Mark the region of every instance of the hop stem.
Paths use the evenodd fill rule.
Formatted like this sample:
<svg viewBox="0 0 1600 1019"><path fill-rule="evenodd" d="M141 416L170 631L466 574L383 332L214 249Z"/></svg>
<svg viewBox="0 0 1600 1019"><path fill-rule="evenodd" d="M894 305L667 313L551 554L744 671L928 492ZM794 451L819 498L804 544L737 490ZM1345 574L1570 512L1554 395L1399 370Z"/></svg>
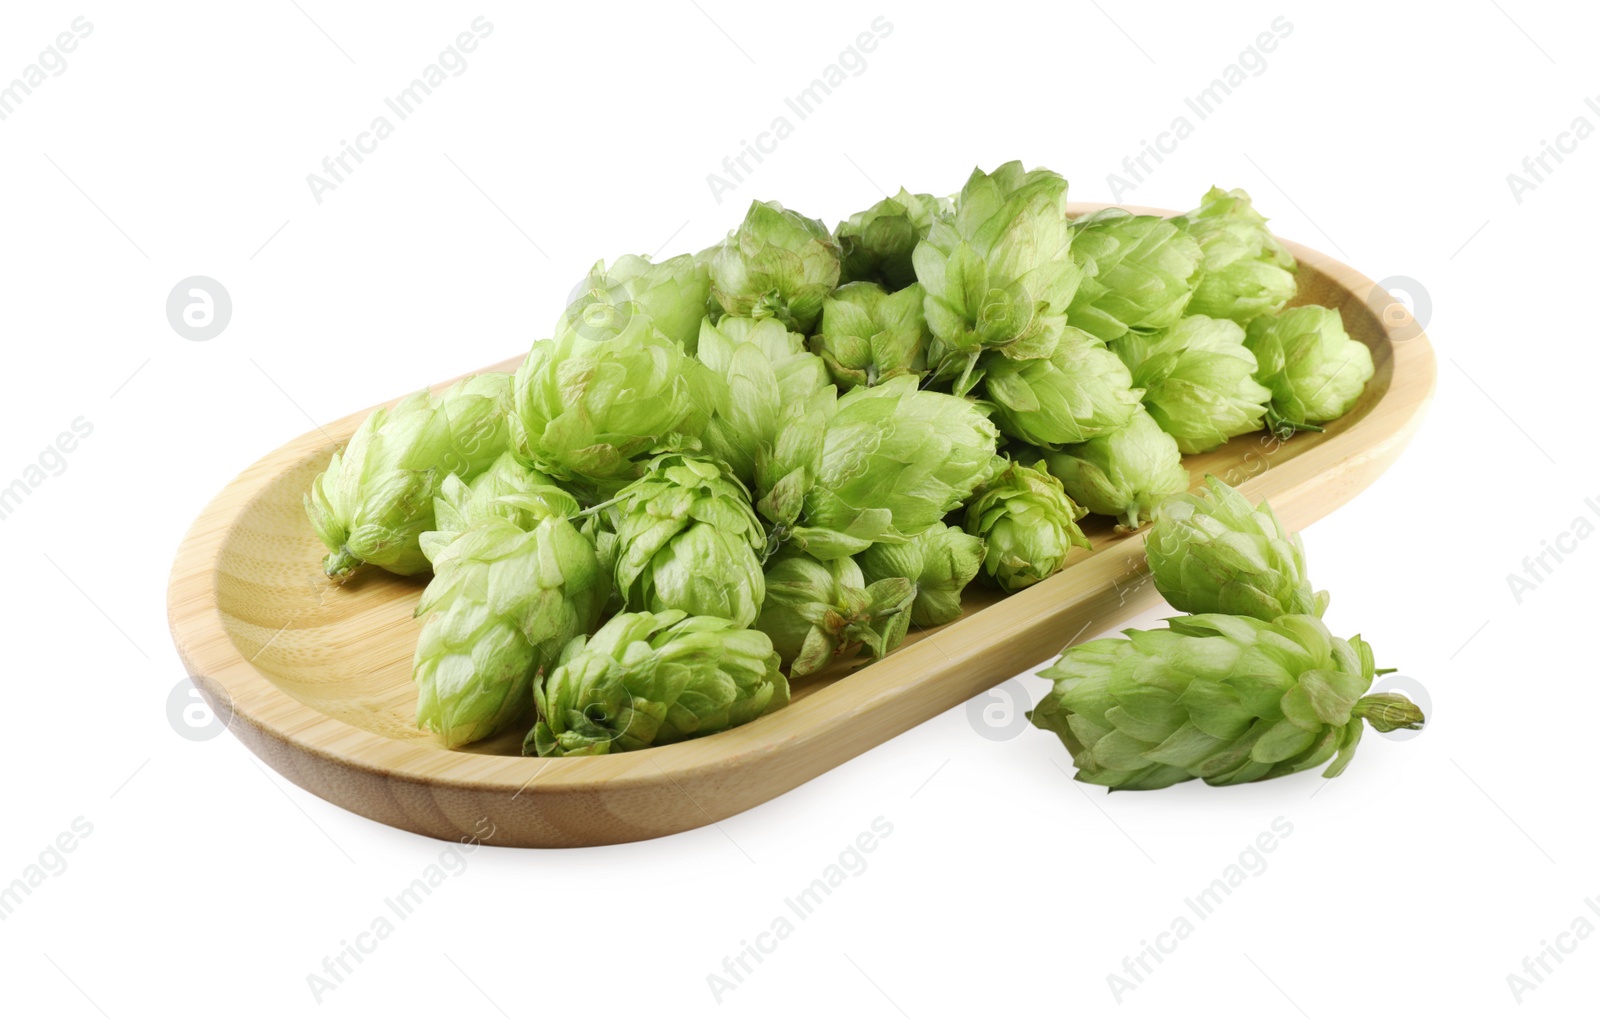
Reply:
<svg viewBox="0 0 1600 1019"><path fill-rule="evenodd" d="M337 552L331 553L325 557L323 563L327 576L334 579L342 579L362 564L362 560L357 557L345 546L341 546Z"/></svg>

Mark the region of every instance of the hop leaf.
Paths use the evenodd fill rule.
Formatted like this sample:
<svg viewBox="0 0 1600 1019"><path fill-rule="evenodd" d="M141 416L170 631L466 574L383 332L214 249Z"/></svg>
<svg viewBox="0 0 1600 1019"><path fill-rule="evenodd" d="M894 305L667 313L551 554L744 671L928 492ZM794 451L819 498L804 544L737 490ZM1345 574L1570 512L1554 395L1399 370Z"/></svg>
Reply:
<svg viewBox="0 0 1600 1019"><path fill-rule="evenodd" d="M1198 243L1170 221L1153 216L1134 215L1117 208L1108 208L1078 220L1071 252L1086 274L1067 311L1067 322L1109 342L1129 331L1156 331L1177 323L1191 297L1202 256Z"/></svg>
<svg viewBox="0 0 1600 1019"><path fill-rule="evenodd" d="M1205 452L1226 442L1229 438L1260 429L1272 393L1252 378L1257 368L1256 358L1244 344L1245 331L1233 321L1190 314L1171 327L1153 334L1127 333L1110 345L1131 371L1133 386L1143 390L1142 403L1163 431L1174 437L1183 453Z"/></svg>
<svg viewBox="0 0 1600 1019"><path fill-rule="evenodd" d="M1046 448L1084 441L1126 427L1139 405L1140 392L1134 389L1128 368L1094 336L1072 327L1064 327L1053 351L1045 359L1017 360L987 354L980 363L983 391L1001 431L1014 438Z"/></svg>
<svg viewBox="0 0 1600 1019"><path fill-rule="evenodd" d="M1134 530L1150 519L1155 505L1170 495L1186 490L1190 481L1175 441L1140 407L1125 428L1043 455L1050 472L1061 480L1067 493L1078 503L1093 512L1118 518L1121 529Z"/></svg>
<svg viewBox="0 0 1600 1019"><path fill-rule="evenodd" d="M908 287L916 281L913 253L918 243L927 236L936 215L949 215L953 204L950 199L923 194L910 194L903 187L896 195L884 199L865 211L854 214L835 229L834 236L841 249L841 284L862 281L871 282L892 293Z"/></svg>
<svg viewBox="0 0 1600 1019"><path fill-rule="evenodd" d="M926 371L927 326L923 316L924 289L915 282L891 295L869 281L845 284L824 302L819 334L812 341L813 349L825 362L833 381L843 389L859 386L872 386L907 373L920 378Z"/></svg>
<svg viewBox="0 0 1600 1019"><path fill-rule="evenodd" d="M1053 731L1073 754L1078 780L1117 789L1156 789L1198 777L1212 785L1229 785L1279 777L1326 764L1325 777L1339 775L1353 755L1366 718L1378 726L1420 727L1422 713L1397 693L1365 696L1375 676L1371 648L1357 636L1347 641L1332 636L1319 618L1292 614L1270 622L1248 617L1208 614L1171 619L1166 630L1126 630L1127 639L1103 639L1070 648L1041 675L1054 680L1053 692L1029 716L1037 727Z"/></svg>
<svg viewBox="0 0 1600 1019"><path fill-rule="evenodd" d="M359 427L343 451L334 453L326 470L317 476L303 502L317 534L330 551L323 564L329 576L343 577L365 561L404 576L428 569L419 538L434 526L434 500L446 478L454 473L467 481L489 467L508 446L506 415L511 378L503 373L487 373L462 380L434 398L425 390L405 399L391 409L376 409Z"/></svg>
<svg viewBox="0 0 1600 1019"><path fill-rule="evenodd" d="M766 534L751 505L749 491L717 463L674 453L652 459L643 476L619 492L611 512L616 539L614 568L616 585L628 610L658 612L676 609L691 615L719 616L744 627L754 622L765 593L760 557L766 547Z"/></svg>
<svg viewBox="0 0 1600 1019"><path fill-rule="evenodd" d="M558 323L555 335L560 338L572 333L585 340L600 340L621 334L633 314L643 313L663 335L693 355L710 293L709 271L692 256L685 253L654 264L646 256L622 255L608 269L603 261L597 261L580 285L574 298Z"/></svg>
<svg viewBox="0 0 1600 1019"><path fill-rule="evenodd" d="M766 577L767 596L755 627L769 636L791 677L797 678L819 670L837 657L851 657L864 647L875 660L897 646L906 633L915 592L912 581L896 575L867 585L859 565L846 556L823 562L804 552L785 552L769 566Z"/></svg>
<svg viewBox="0 0 1600 1019"><path fill-rule="evenodd" d="M1253 320L1248 328L1245 343L1258 360L1257 379L1272 392L1266 423L1276 432L1285 435L1339 418L1352 409L1375 372L1372 356L1366 345L1349 337L1336 310L1317 306L1303 306Z"/></svg>
<svg viewBox="0 0 1600 1019"><path fill-rule="evenodd" d="M1015 160L986 175L976 168L962 190L954 212L936 216L926 237L912 254L917 278L926 290L924 313L933 338L928 357L939 379L953 379L955 392L960 396L970 388L972 371L983 351L999 350L1009 357L1023 359L1048 356L1084 273L1069 254L1074 229L1065 212L1067 181L1045 168L1025 172Z"/></svg>
<svg viewBox="0 0 1600 1019"><path fill-rule="evenodd" d="M983 564L985 574L1006 593L1015 592L1051 576L1062 568L1073 546L1088 548L1090 544L1075 522L1086 513L1066 495L1060 481L1048 473L1043 462L1032 468L1013 461L1004 473L988 484L968 506L965 525L967 531L985 540L987 549Z"/></svg>
<svg viewBox="0 0 1600 1019"><path fill-rule="evenodd" d="M724 382L702 440L705 451L728 465L733 474L748 485L767 478L763 491L777 480L771 477L780 428L789 417L803 413L823 398L827 389L827 371L822 359L806 351L804 336L791 332L777 319L752 319L725 315L715 326L706 318L701 324L698 359Z"/></svg>
<svg viewBox="0 0 1600 1019"><path fill-rule="evenodd" d="M808 334L820 314L824 298L839 284L839 247L822 223L786 209L777 202L755 202L751 205L742 224L709 256L712 293L727 314L757 318L775 317L789 329Z"/></svg>
<svg viewBox="0 0 1600 1019"><path fill-rule="evenodd" d="M1278 314L1296 294L1295 259L1266 227L1267 220L1253 209L1249 195L1240 188L1229 191L1214 187L1207 192L1198 208L1172 221L1198 242L1202 253L1201 272L1188 308L1189 313L1231 319L1243 325L1262 314Z"/></svg>
<svg viewBox="0 0 1600 1019"><path fill-rule="evenodd" d="M1312 591L1306 572L1303 549L1299 536L1286 531L1265 502L1253 508L1237 490L1208 475L1204 493L1175 495L1161 503L1146 541L1146 556L1155 586L1168 603L1182 612L1246 615L1265 620L1293 614L1322 615L1328 595Z"/></svg>
<svg viewBox="0 0 1600 1019"><path fill-rule="evenodd" d="M955 526L937 524L899 544L875 544L855 557L867 586L889 578L905 578L913 584L915 593L909 621L920 627L936 626L953 621L962 614L961 594L983 566L985 554L984 540Z"/></svg>
<svg viewBox="0 0 1600 1019"><path fill-rule="evenodd" d="M595 341L570 335L536 342L518 371L513 389L512 442L518 458L560 480L587 483L602 493L613 491L641 472L636 458L655 450L693 447L717 403L719 379L656 329L646 314L632 313L617 335Z"/></svg>
<svg viewBox="0 0 1600 1019"><path fill-rule="evenodd" d="M739 628L727 619L670 612L617 614L591 637L574 639L563 652L558 666L534 684L540 718L524 742L524 753L545 757L586 756L635 750L719 732L747 722L787 704L790 691L768 636L758 631Z"/></svg>

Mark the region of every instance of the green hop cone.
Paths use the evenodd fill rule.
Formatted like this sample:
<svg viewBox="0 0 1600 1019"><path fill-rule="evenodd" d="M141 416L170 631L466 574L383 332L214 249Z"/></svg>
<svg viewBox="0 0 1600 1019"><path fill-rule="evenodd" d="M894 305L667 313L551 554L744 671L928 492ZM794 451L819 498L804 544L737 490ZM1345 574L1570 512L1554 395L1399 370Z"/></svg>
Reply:
<svg viewBox="0 0 1600 1019"><path fill-rule="evenodd" d="M634 312L617 335L596 342L569 337L537 341L518 370L513 388L512 447L519 459L561 481L583 483L604 495L639 475L638 457L653 451L694 446L717 400L720 383L717 377L654 327L647 316Z"/></svg>
<svg viewBox="0 0 1600 1019"><path fill-rule="evenodd" d="M896 575L868 585L859 566L847 556L823 562L803 552L786 552L769 564L766 577L766 598L755 628L768 635L792 678L796 678L818 671L837 657L850 658L863 648L876 660L899 644L907 631L915 590L911 580Z"/></svg>
<svg viewBox="0 0 1600 1019"><path fill-rule="evenodd" d="M913 253L918 243L927 236L936 215L948 215L952 208L952 200L924 194L910 194L903 187L899 192L840 223L833 233L841 252L841 284L862 281L874 283L891 293L908 287L916 281Z"/></svg>
<svg viewBox="0 0 1600 1019"><path fill-rule="evenodd" d="M614 568L616 585L628 610L658 612L676 609L691 615L719 616L744 627L754 622L765 594L761 560L767 536L751 505L749 491L717 462L674 453L653 458L642 477L622 490L610 510L616 539Z"/></svg>
<svg viewBox="0 0 1600 1019"><path fill-rule="evenodd" d="M954 391L961 396L970 388L972 371L982 352L996 350L1018 360L1048 356L1084 273L1069 255L1074 229L1066 214L1067 180L1046 169L1024 171L1020 162L1010 162L987 174L975 169L960 193L954 212L939 215L912 255L917 278L926 290L924 312L932 337L928 359L939 379L954 379Z"/></svg>
<svg viewBox="0 0 1600 1019"><path fill-rule="evenodd" d="M823 555L854 554L876 541L901 541L935 524L1004 466L995 455L999 433L974 402L947 394L918 389L915 378L903 375L878 386L857 388L841 397L825 425L809 488L804 495L804 527L794 531L802 546L817 552L825 538L829 544Z"/></svg>
<svg viewBox="0 0 1600 1019"><path fill-rule="evenodd" d="M1126 427L1139 406L1139 395L1126 366L1095 337L1074 327L1063 327L1057 345L1048 357L1021 361L987 354L980 364L983 393L1002 432L1014 438L1045 448L1080 442Z"/></svg>
<svg viewBox="0 0 1600 1019"><path fill-rule="evenodd" d="M824 361L833 381L842 389L874 385L902 375L922 376L926 371L927 326L923 316L924 290L916 282L894 293L887 293L875 283L856 282L843 285L825 300L818 334L812 339L812 348Z"/></svg>
<svg viewBox="0 0 1600 1019"><path fill-rule="evenodd" d="M1067 311L1067 321L1109 342L1129 331L1152 331L1173 326L1185 312L1199 270L1201 251L1198 242L1171 222L1154 216L1134 215L1115 207L1079 219L1071 253L1086 274Z"/></svg>
<svg viewBox="0 0 1600 1019"><path fill-rule="evenodd" d="M1134 530L1150 520L1155 506L1168 496L1187 490L1190 479L1175 441L1141 408L1135 413L1127 427L1057 451L1045 451L1044 458L1051 473L1061 480L1068 495L1089 511L1118 518L1120 529Z"/></svg>
<svg viewBox="0 0 1600 1019"><path fill-rule="evenodd" d="M1183 613L1225 613L1271 620L1283 615L1322 615L1327 603L1327 592L1314 592L1307 577L1303 548L1299 535L1287 532L1265 501L1253 508L1240 492L1208 475L1204 493L1174 495L1160 504L1145 543L1147 561L1157 590L1169 604Z"/></svg>
<svg viewBox="0 0 1600 1019"><path fill-rule="evenodd" d="M1004 591L1010 594L1050 577L1063 567L1074 546L1087 548L1091 545L1075 522L1086 513L1065 494L1061 482L1047 472L1043 461L1033 468L1013 461L1005 471L990 483L968 504L965 525L968 532L984 539L987 549L983 565L985 575Z"/></svg>
<svg viewBox="0 0 1600 1019"><path fill-rule="evenodd" d="M556 488L533 485L527 493L502 495L503 508L523 517L523 524L497 512L455 536L435 531L428 536L435 572L416 610L424 619L413 662L413 677L418 689L416 724L439 734L450 748L490 737L525 719L532 702L532 684L537 672L552 665L566 643L596 625L610 588L591 543L564 515L577 512L577 503Z"/></svg>
<svg viewBox="0 0 1600 1019"><path fill-rule="evenodd" d="M1262 316L1249 323L1245 342L1258 361L1257 379L1272 392L1266 420L1269 428L1283 436L1298 430L1317 430L1315 426L1341 417L1355 405L1375 371L1372 356L1366 345L1349 337L1336 310L1317 306L1304 306L1287 310L1275 316Z"/></svg>
<svg viewBox="0 0 1600 1019"><path fill-rule="evenodd" d="M867 586L888 578L903 577L913 582L915 594L910 613L910 623L920 627L938 626L952 621L962 615L961 594L983 566L985 554L984 540L951 525L936 524L900 544L875 544L855 557Z"/></svg>
<svg viewBox="0 0 1600 1019"><path fill-rule="evenodd" d="M1244 344L1244 328L1229 320L1190 314L1171 327L1153 334L1127 333L1109 346L1131 370L1133 386L1143 390L1142 403L1160 427L1176 440L1181 453L1198 453L1218 447L1232 437L1260 429L1272 393L1254 379L1256 358Z"/></svg>
<svg viewBox="0 0 1600 1019"><path fill-rule="evenodd" d="M704 452L726 463L734 475L749 486L766 474L775 454L780 428L790 415L816 402L828 387L827 368L819 357L805 350L805 339L776 320L726 316L714 325L707 319L702 320L697 358L722 381L715 407L702 436Z"/></svg>
<svg viewBox="0 0 1600 1019"><path fill-rule="evenodd" d="M709 270L685 253L655 264L646 256L625 255L615 260L608 269L603 260L596 262L577 289L577 293L556 327L557 337L571 332L588 339L603 339L619 334L633 314L643 312L661 333L689 353L694 353L710 292Z"/></svg>
<svg viewBox="0 0 1600 1019"><path fill-rule="evenodd" d="M487 373L464 379L437 396L422 390L390 408L378 408L360 425L343 451L334 453L327 468L317 476L303 501L314 530L330 551L323 564L329 577L343 577L365 562L397 574L410 575L426 570L429 564L420 547L420 535L434 527L434 500L446 478L455 473L468 481L487 468L506 450L508 439L506 419L511 377L503 373Z"/></svg>
<svg viewBox="0 0 1600 1019"><path fill-rule="evenodd" d="M1202 251L1201 273L1188 309L1189 313L1229 319L1244 325L1261 314L1277 314L1296 295L1296 260L1266 227L1267 220L1253 209L1249 195L1241 189L1227 191L1213 186L1203 198L1200 207L1172 221L1197 241Z"/></svg>
<svg viewBox="0 0 1600 1019"><path fill-rule="evenodd" d="M712 293L726 314L757 318L775 317L790 329L808 334L821 314L823 299L839 284L839 248L823 224L772 202L753 202L739 228L731 233L709 258Z"/></svg>
<svg viewBox="0 0 1600 1019"><path fill-rule="evenodd" d="M524 753L545 757L588 756L641 749L719 732L745 723L788 704L789 690L768 636L719 617L689 616L679 610L656 613L624 613L613 617L591 637L574 639L561 654L559 664L534 683L539 719L524 741Z"/></svg>
<svg viewBox="0 0 1600 1019"><path fill-rule="evenodd" d="M546 475L524 465L508 450L468 483L456 474L445 479L435 500L435 522L431 537L421 542L424 554L439 546L441 535L447 540L492 517L503 517L530 528L537 518L530 518L524 501L504 498L513 495L535 495L542 510L536 507L533 512L539 515L569 515L578 511L575 502Z"/></svg>
<svg viewBox="0 0 1600 1019"><path fill-rule="evenodd" d="M1318 617L1292 614L1270 622L1248 617L1208 614L1170 619L1166 630L1126 630L1127 639L1103 639L1070 648L1040 675L1055 681L1053 690L1029 716L1035 725L1054 732L1073 754L1078 780L1115 789L1157 789L1198 777L1213 785L1229 785L1274 778L1328 764L1323 776L1336 777L1349 763L1366 723L1381 731L1421 727L1424 719L1414 704L1394 692L1365 696L1375 676L1372 649L1358 637L1346 641L1332 636Z"/></svg>

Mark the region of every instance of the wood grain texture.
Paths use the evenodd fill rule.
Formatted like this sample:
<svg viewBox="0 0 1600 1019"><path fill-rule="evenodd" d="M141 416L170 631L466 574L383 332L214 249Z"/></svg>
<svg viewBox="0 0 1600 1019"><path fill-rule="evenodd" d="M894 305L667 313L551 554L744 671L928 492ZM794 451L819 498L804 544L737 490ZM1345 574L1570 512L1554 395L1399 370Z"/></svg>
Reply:
<svg viewBox="0 0 1600 1019"><path fill-rule="evenodd" d="M1114 535L1109 520L1085 518L1094 548L1078 551L1063 573L1006 599L974 585L961 620L919 633L883 661L864 668L835 667L798 684L792 705L738 729L684 743L606 757L539 760L519 756L520 732L457 751L413 726L414 690L409 671L419 626L412 614L425 580L365 571L341 586L320 572L321 546L306 520L301 499L310 482L369 412L364 410L295 439L249 467L204 509L179 549L169 583L169 622L179 654L203 694L249 749L290 780L327 800L383 823L442 839L457 839L494 825L493 844L538 847L598 845L646 839L710 824L779 795L1056 654L1070 638L1106 630L1159 601L1143 570L1142 534ZM1298 303L1336 307L1350 335L1371 347L1377 371L1356 409L1326 430L1280 441L1261 433L1239 437L1216 451L1184 458L1194 482L1215 473L1255 500L1268 498L1286 526L1298 530L1350 500L1395 460L1423 417L1436 378L1432 348L1404 307L1355 270L1314 251L1285 241L1301 264ZM520 356L491 367L513 371ZM1101 206L1074 205L1077 215Z"/></svg>

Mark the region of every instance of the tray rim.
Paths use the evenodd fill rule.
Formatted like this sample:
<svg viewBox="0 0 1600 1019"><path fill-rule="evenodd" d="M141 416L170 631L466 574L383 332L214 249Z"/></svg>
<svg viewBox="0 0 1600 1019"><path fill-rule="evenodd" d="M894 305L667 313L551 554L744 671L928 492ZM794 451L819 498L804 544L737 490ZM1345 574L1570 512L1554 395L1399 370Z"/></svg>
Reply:
<svg viewBox="0 0 1600 1019"><path fill-rule="evenodd" d="M326 445L330 434L345 442L371 407L306 432L257 459L208 502L181 541L168 581L168 623L181 660L206 699L227 717L228 728L255 753L299 784L276 758L289 751L312 755L325 764L388 779L488 793L583 793L615 788L617 784L675 785L780 753L821 726L837 726L871 702L894 696L901 684L889 683L882 690L854 681L849 696L839 692L846 683L836 682L771 715L720 734L630 753L586 758L532 758L453 751L436 744L393 739L330 716L290 695L250 663L230 636L215 591L219 556L228 534L256 497L309 453ZM1433 347L1408 312L1393 321L1378 320L1392 359L1390 385L1359 421L1333 437L1245 480L1239 488L1256 499L1266 476L1304 486L1347 458L1392 460L1404 448L1423 418L1437 382ZM1005 605L1016 619L1032 619L1066 579L1085 580L1084 571L1121 561L1128 541L1143 543L1143 530L1119 537L1047 580L937 630L945 643L959 643L982 627L975 622ZM1343 262L1295 242L1279 238L1302 265L1312 267L1355 296L1380 292L1375 282ZM896 663L896 673L948 666L948 653L926 638L848 676L855 681ZM1400 381L1425 379L1424 392L1414 397L1398 427L1382 431L1378 411L1397 400ZM1071 203L1070 213L1083 216L1111 203ZM249 728L278 746L271 755L240 729ZM523 358L519 355L478 371L513 371ZM1137 206L1117 206L1136 213L1170 216L1170 211ZM208 595L203 611L194 611L196 593ZM438 391L454 379L429 387Z"/></svg>

